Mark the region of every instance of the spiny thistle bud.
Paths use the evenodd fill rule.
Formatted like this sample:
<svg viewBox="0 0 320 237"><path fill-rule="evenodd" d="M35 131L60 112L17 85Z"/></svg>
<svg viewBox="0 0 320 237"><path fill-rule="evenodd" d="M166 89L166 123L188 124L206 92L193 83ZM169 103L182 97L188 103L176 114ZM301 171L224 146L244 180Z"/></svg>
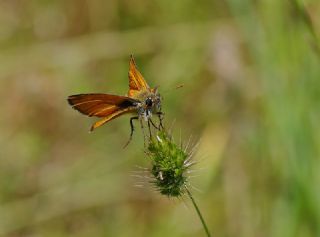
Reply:
<svg viewBox="0 0 320 237"><path fill-rule="evenodd" d="M160 193L169 197L177 197L182 195L186 190L186 185L188 181L187 172L186 172L192 163L188 162L191 158L189 153L181 147L174 143L172 139L168 135L166 132L162 131L156 135L156 139L151 139L147 148L147 153L150 158L152 162L152 167L151 172L154 179L152 182L156 188Z"/></svg>
<svg viewBox="0 0 320 237"><path fill-rule="evenodd" d="M151 137L151 131L150 135L149 143L146 149L146 153L151 160L152 166L151 173L153 177L152 183L160 193L169 197L179 197L185 194L189 197L199 217L207 236L211 236L208 228L197 204L188 188L188 175L187 177L188 169L195 163L191 161L195 148L192 148L190 152L186 151L189 149L177 145L164 129L160 130L155 137L156 138Z"/></svg>

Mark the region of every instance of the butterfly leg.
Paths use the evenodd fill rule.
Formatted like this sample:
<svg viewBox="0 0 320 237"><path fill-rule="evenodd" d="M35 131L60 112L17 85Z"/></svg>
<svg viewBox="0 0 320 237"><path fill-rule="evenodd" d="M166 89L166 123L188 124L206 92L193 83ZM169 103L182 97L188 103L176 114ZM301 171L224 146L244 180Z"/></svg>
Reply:
<svg viewBox="0 0 320 237"><path fill-rule="evenodd" d="M164 129L163 123L162 123L164 116L163 118L164 114L164 113L160 111L160 112L155 113L158 115L159 121L159 130L162 129Z"/></svg>
<svg viewBox="0 0 320 237"><path fill-rule="evenodd" d="M149 118L147 122L148 124L149 133L150 139L151 141L152 137L151 128L150 123L152 123L153 125L153 123L150 118Z"/></svg>
<svg viewBox="0 0 320 237"><path fill-rule="evenodd" d="M125 144L123 148L126 148L130 142L131 142L134 130L133 120L136 120L140 117L134 116L136 117L131 117L130 120L130 126L131 130L129 139L126 144Z"/></svg>
<svg viewBox="0 0 320 237"><path fill-rule="evenodd" d="M154 122L153 122L151 118L149 118L151 124L155 129L160 130L160 126L156 126Z"/></svg>
<svg viewBox="0 0 320 237"><path fill-rule="evenodd" d="M143 120L142 117L139 117L140 125L141 125L141 129L143 134L144 142L144 147L146 147L146 137L143 124Z"/></svg>

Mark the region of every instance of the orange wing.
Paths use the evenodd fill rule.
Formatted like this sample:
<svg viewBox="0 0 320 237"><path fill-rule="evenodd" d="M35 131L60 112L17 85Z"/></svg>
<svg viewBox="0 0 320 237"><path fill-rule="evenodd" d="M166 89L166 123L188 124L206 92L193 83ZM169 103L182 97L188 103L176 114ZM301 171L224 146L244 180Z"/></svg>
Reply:
<svg viewBox="0 0 320 237"><path fill-rule="evenodd" d="M132 97L138 92L144 89L149 89L149 87L148 85L141 74L138 70L136 66L135 61L132 55L131 56L129 66L129 74L128 72L129 80L129 89L128 96Z"/></svg>
<svg viewBox="0 0 320 237"><path fill-rule="evenodd" d="M99 127L115 118L125 113L130 112L133 110L129 108L124 108L126 109L120 109L116 111L104 118L94 123L91 127L90 131L92 131L96 128Z"/></svg>
<svg viewBox="0 0 320 237"><path fill-rule="evenodd" d="M104 117L103 119L97 122L91 127L91 131L96 128L113 119L125 113L133 111L135 109L135 105L138 101L128 97L124 96L113 95L107 94L81 94L77 95L73 95L68 97L68 101L71 106L75 109L84 114L89 116Z"/></svg>

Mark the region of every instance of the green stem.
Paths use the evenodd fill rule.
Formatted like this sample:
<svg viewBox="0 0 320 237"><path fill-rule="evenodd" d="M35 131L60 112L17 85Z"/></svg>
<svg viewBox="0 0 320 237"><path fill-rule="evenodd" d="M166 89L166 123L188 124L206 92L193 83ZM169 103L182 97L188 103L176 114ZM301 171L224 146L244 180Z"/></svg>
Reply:
<svg viewBox="0 0 320 237"><path fill-rule="evenodd" d="M188 195L191 200L193 205L195 208L198 215L200 219L204 229L208 237L212 236L211 235L206 224L204 219L201 213L199 208L196 203L191 193L186 186L186 191Z"/></svg>

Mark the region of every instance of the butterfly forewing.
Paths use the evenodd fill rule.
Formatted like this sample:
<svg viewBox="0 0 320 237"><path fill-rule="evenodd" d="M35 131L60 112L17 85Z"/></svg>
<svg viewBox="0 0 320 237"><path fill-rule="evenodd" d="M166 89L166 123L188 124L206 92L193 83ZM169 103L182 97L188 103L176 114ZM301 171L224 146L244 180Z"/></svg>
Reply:
<svg viewBox="0 0 320 237"><path fill-rule="evenodd" d="M150 89L149 88L149 86L144 79L142 75L138 70L135 63L133 56L131 56L129 64L129 74L128 72L129 80L129 89L128 96L133 97L134 97L134 95L142 90Z"/></svg>
<svg viewBox="0 0 320 237"><path fill-rule="evenodd" d="M131 98L124 96L113 95L107 94L81 94L77 95L73 95L68 97L68 101L71 106L83 114L90 116L102 117L106 117L111 115L114 113L125 110L133 110L137 101Z"/></svg>

